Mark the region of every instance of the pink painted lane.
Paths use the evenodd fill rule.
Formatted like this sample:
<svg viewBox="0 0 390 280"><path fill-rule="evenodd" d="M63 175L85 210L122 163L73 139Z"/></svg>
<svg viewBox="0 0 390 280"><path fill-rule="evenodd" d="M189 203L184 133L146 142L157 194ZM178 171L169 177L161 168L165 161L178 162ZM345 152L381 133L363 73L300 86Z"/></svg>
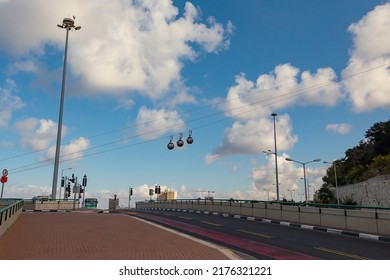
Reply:
<svg viewBox="0 0 390 280"><path fill-rule="evenodd" d="M142 217L155 222L190 233L196 234L198 236L211 240L219 242L243 249L249 252L251 252L277 260L318 260L318 258L301 253L258 242L235 236L188 224L159 216L151 215L144 213L136 213L135 216Z"/></svg>

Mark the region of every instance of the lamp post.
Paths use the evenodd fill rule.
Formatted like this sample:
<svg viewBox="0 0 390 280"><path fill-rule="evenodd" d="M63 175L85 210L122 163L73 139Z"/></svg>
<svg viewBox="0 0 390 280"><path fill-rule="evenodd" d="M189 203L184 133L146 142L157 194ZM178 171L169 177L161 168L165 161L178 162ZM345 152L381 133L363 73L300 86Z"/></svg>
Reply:
<svg viewBox="0 0 390 280"><path fill-rule="evenodd" d="M270 195L269 197L270 190L269 189L263 188L264 191L267 191L267 201L270 201Z"/></svg>
<svg viewBox="0 0 390 280"><path fill-rule="evenodd" d="M286 190L290 192L291 202L293 201L292 192L296 190L290 189Z"/></svg>
<svg viewBox="0 0 390 280"><path fill-rule="evenodd" d="M279 201L279 188L278 171L277 154L277 149L276 132L276 125L275 118L277 115L276 113L272 113L271 116L273 117L274 131L274 146L275 164L275 169L276 189L277 201Z"/></svg>
<svg viewBox="0 0 390 280"><path fill-rule="evenodd" d="M75 26L74 21L75 17L72 18L64 18L62 25L58 24L57 26L61 28L66 29L66 38L65 43L64 62L63 67L62 86L61 91L60 106L58 124L57 136L55 156L54 167L53 177L52 192L52 199L56 199L57 184L60 153L61 137L62 129L63 107L65 91L66 69L67 62L68 40L69 31L73 29L75 30L79 30L82 28L79 26Z"/></svg>
<svg viewBox="0 0 390 280"><path fill-rule="evenodd" d="M306 164L314 162L318 162L322 160L320 159L315 159L311 161L305 162L301 162L290 158L286 158L287 161L290 161L295 162L301 164L302 164L303 168L304 176L304 182L305 198L305 202L307 202L308 198L307 192L306 173L305 168Z"/></svg>
<svg viewBox="0 0 390 280"><path fill-rule="evenodd" d="M332 164L334 168L335 183L336 193L337 202L338 206L340 204L339 197L338 183L337 178L336 163L335 161L331 162L324 161L323 163L328 164Z"/></svg>

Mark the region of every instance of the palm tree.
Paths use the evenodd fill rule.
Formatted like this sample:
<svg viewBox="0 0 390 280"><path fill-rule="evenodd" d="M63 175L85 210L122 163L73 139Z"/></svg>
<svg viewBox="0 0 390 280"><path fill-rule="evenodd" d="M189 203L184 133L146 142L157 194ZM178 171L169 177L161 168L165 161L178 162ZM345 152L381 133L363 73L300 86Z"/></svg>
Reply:
<svg viewBox="0 0 390 280"><path fill-rule="evenodd" d="M320 203L322 203L327 204L331 202L334 198L333 192L326 186L322 186L317 192L316 190L316 196Z"/></svg>

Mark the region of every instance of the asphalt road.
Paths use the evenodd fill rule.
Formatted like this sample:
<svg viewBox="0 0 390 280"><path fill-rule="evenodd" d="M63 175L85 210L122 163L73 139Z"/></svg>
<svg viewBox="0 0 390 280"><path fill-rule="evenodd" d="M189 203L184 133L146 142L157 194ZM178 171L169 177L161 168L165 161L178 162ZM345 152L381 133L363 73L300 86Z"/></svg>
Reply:
<svg viewBox="0 0 390 280"><path fill-rule="evenodd" d="M231 249L248 255L255 259L300 259L347 260L365 260L369 259L380 260L390 260L390 242L380 241L306 229L256 221L251 221L221 216L223 215L201 214L185 212L165 211L151 211L137 211L132 214L141 218L146 219L200 238L227 247Z"/></svg>

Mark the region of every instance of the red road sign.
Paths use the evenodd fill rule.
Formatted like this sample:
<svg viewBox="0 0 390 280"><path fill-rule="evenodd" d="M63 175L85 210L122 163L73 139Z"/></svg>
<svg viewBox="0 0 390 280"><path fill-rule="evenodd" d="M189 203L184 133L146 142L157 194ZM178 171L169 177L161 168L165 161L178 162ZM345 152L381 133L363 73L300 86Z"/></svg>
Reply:
<svg viewBox="0 0 390 280"><path fill-rule="evenodd" d="M6 176L2 176L1 179L1 183L6 183L8 179Z"/></svg>

